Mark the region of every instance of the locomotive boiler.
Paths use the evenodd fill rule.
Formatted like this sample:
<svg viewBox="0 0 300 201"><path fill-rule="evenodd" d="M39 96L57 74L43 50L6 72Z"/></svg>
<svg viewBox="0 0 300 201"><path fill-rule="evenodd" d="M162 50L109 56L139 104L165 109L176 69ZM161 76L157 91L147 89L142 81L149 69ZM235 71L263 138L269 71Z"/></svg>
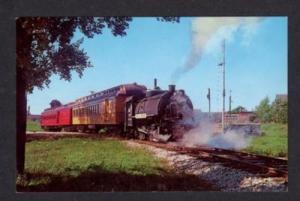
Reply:
<svg viewBox="0 0 300 201"><path fill-rule="evenodd" d="M154 89L148 91L145 86L134 83L121 85L80 98L73 102L65 105L57 104L52 104L50 108L46 109L41 116L41 125L44 130L53 130L58 131L62 129L83 132L97 132L102 128L112 129L120 132L127 136L135 137L141 139L147 139L155 141L162 141L175 140L182 137L185 130L190 128L193 124L193 106L191 101L183 90L176 90L174 85L169 85L169 90L162 90L157 86L156 78L154 84Z"/></svg>

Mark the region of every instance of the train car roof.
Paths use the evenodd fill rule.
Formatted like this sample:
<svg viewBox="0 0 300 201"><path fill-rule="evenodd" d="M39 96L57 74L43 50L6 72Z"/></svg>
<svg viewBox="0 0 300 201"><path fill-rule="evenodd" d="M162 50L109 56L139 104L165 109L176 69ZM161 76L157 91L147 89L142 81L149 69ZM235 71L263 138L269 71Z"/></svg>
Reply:
<svg viewBox="0 0 300 201"><path fill-rule="evenodd" d="M148 89L143 85L138 85L137 83L133 83L131 84L124 84L104 90L97 92L94 93L87 96L82 97L76 100L74 105L79 105L87 103L92 102L99 100L116 96L121 95L128 95L144 93Z"/></svg>
<svg viewBox="0 0 300 201"><path fill-rule="evenodd" d="M66 104L53 108L47 108L41 113L55 111L61 109L71 107L78 105L84 104L92 102L106 98L108 98L119 95L122 95L131 94L144 92L143 93L148 89L143 85L138 85L137 83L133 83L131 84L124 84L120 85L104 90L97 92L94 93L87 96L82 97L77 99L73 102Z"/></svg>
<svg viewBox="0 0 300 201"><path fill-rule="evenodd" d="M59 110L61 109L68 108L72 107L75 103L76 102L71 102L57 107L52 108L50 107L51 108L47 108L41 113L47 112Z"/></svg>

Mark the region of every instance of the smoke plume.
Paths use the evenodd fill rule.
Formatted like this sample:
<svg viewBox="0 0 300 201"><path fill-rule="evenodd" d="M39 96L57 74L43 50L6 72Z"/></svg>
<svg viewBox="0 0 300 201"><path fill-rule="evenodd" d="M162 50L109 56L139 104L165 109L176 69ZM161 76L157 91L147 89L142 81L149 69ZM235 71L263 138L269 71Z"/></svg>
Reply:
<svg viewBox="0 0 300 201"><path fill-rule="evenodd" d="M245 44L249 43L250 37L255 31L257 23L263 19L260 17L199 17L192 20L191 33L192 34L191 39L192 47L182 67L178 68L173 72L172 77L172 83L176 83L182 74L186 72L195 67L200 60L205 48L209 42L213 39L214 43L220 43L224 39L228 40L232 40L233 35L239 28L243 34L243 39L242 43Z"/></svg>
<svg viewBox="0 0 300 201"><path fill-rule="evenodd" d="M217 133L218 124L213 122L208 119L202 119L198 126L185 133L179 144L190 147L199 146L206 146L218 148L230 149L239 150L247 147L250 143L252 139L252 136L246 134L246 132L242 130L230 130L224 133Z"/></svg>

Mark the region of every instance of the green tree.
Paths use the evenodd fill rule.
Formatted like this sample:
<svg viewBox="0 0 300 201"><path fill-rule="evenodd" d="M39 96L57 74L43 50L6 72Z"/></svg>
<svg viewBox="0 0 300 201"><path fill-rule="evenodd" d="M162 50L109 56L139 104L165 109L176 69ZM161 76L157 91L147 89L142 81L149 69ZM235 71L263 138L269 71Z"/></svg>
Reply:
<svg viewBox="0 0 300 201"><path fill-rule="evenodd" d="M272 103L271 112L272 116L272 120L277 123L287 123L288 121L288 103L285 99L285 101L276 101L276 100Z"/></svg>
<svg viewBox="0 0 300 201"><path fill-rule="evenodd" d="M85 68L92 66L86 53L80 46L84 39L73 42L71 40L76 30L79 30L85 37L92 38L97 34L101 34L104 27L108 27L114 36L126 36L126 31L129 27L129 23L133 19L130 17L20 17L16 19L16 47L17 59L16 63L17 73L17 169L18 173L22 173L24 169L26 132L26 123L27 93L31 93L34 87L41 89L50 84L50 75L57 74L62 79L69 81L71 80L71 72L76 71L81 77ZM179 22L179 17L158 17L158 21L175 22Z"/></svg>
<svg viewBox="0 0 300 201"><path fill-rule="evenodd" d="M256 108L256 114L262 123L263 122L270 122L272 120L272 116L271 112L272 112L271 110L270 101L268 97L265 97L259 104Z"/></svg>

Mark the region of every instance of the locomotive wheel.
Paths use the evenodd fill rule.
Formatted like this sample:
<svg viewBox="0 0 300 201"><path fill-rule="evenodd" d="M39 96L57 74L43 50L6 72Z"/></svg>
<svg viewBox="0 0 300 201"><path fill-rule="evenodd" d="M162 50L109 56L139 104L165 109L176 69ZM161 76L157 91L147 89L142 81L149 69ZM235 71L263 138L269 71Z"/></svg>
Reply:
<svg viewBox="0 0 300 201"><path fill-rule="evenodd" d="M155 141L154 138L154 137L151 133L149 136L149 141Z"/></svg>
<svg viewBox="0 0 300 201"><path fill-rule="evenodd" d="M146 135L145 134L140 132L138 136L139 140L146 140Z"/></svg>

